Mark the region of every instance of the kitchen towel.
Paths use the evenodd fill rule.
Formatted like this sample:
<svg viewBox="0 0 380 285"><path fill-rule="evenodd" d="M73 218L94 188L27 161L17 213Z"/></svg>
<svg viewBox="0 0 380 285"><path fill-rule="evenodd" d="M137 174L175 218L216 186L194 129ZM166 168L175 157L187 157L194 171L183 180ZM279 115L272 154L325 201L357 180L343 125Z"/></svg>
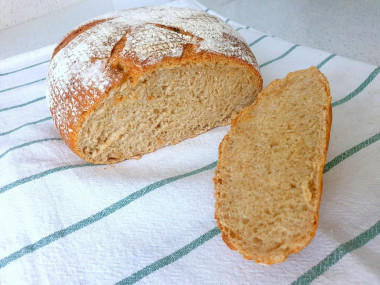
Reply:
<svg viewBox="0 0 380 285"><path fill-rule="evenodd" d="M310 284L380 284L380 68L323 51L295 44L272 36L220 16L197 2L188 0L171 2L167 5L196 8L222 18L242 35L255 55L260 66L265 86L274 79L284 77L287 73L315 65L325 74L329 81L333 100L333 120L330 143L324 174L324 186L321 203L319 228L312 242L300 252L289 257L285 262L267 267L244 259L240 254L227 248L222 239L214 218L213 178L218 157L218 145L230 127L220 127L176 145L165 147L138 160L131 160L108 166L89 164L74 155L61 140L52 120L45 97L46 74L54 45L4 60L0 62L0 284L131 284L137 282L141 284Z"/></svg>

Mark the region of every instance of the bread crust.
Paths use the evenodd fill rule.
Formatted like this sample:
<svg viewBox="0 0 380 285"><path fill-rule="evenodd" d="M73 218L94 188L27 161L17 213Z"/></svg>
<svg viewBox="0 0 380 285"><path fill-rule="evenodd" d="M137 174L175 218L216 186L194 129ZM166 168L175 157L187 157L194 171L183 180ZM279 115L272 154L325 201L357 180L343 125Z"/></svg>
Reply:
<svg viewBox="0 0 380 285"><path fill-rule="evenodd" d="M146 7L111 13L85 23L66 35L54 50L47 78L47 97L53 120L62 138L71 150L85 160L85 156L78 146L78 134L84 121L107 97L111 91L117 88L126 81L130 81L132 85L137 83L140 78L155 70L190 63L226 62L243 66L247 71L255 74L257 84L262 88L262 80L256 60L245 41L240 35L218 18L197 10L174 8ZM157 46L156 42L146 44L141 52L139 37L142 42L145 37L150 36L149 32L152 28L157 30L158 36L156 41L163 39L163 45L154 50ZM217 28L224 38L225 46L219 47L216 39L212 39L212 31L207 30L207 24ZM188 21L187 24L176 24L168 15L173 12L173 18ZM189 24L199 22L201 32L197 31L197 27ZM228 46L232 47L230 51L222 50ZM146 50L149 56L144 58ZM131 43L130 49L125 48ZM200 38L204 34L207 38ZM136 23L132 23L135 18ZM138 42L134 45L134 40Z"/></svg>
<svg viewBox="0 0 380 285"><path fill-rule="evenodd" d="M218 154L219 158L213 181L215 190L214 195L216 200L215 205L215 218L222 235L222 238L225 243L230 249L239 251L245 259L254 261L261 264L272 265L286 260L290 254L297 253L309 244L315 235L318 226L319 216L319 210L323 185L322 176L329 144L332 119L331 97L329 83L326 77L314 66L313 66L308 69L318 73L318 77L324 86L329 100L326 120L325 122L327 130L325 144L323 148L323 153L322 160L319 164L320 166L318 178L319 186L317 190L316 205L314 209L314 222L309 236L303 241L303 245L296 248L281 258L274 258L270 256L266 258L261 258L253 254L248 255L245 253L240 251L231 241L227 233L228 229L223 226L221 222L222 218L222 214L220 213L221 185L221 175L220 170L225 169L227 165L222 158L223 154L227 152L227 143L231 138L238 123L239 122L249 119L249 113L262 100L264 96L269 96L271 92L264 92L265 90L277 85L280 80L278 79L271 82L257 97L253 104L243 109L232 121L230 130L223 139L218 148ZM291 72L282 80L286 80L291 77L294 76L295 72Z"/></svg>

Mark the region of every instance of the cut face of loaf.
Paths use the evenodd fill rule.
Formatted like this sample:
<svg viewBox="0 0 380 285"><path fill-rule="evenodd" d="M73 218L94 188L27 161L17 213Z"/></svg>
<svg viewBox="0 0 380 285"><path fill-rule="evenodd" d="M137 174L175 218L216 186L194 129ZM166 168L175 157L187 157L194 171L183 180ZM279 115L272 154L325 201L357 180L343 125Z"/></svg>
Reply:
<svg viewBox="0 0 380 285"><path fill-rule="evenodd" d="M175 144L187 138L193 137L210 129L219 126L229 124L232 116L236 115L240 110L251 104L260 90L256 81L256 76L250 72L243 66L223 60L216 61L187 63L159 68L142 76L134 85L127 81L119 87L113 90L110 94L84 121L78 137L78 147L87 161L98 163L111 163L130 158L137 158L146 153L151 152L162 146Z"/></svg>
<svg viewBox="0 0 380 285"><path fill-rule="evenodd" d="M62 138L74 153L89 162L96 163L113 163L132 158L137 158L162 146L174 144L218 126L228 124L233 116L243 108L250 105L262 88L262 80L255 57L240 34L218 18L198 10L164 7L144 7L107 14L80 26L65 36L54 51L47 76L47 98L54 122Z"/></svg>
<svg viewBox="0 0 380 285"><path fill-rule="evenodd" d="M214 179L216 204L215 216L224 240L229 247L240 252L245 258L254 260L259 263L272 264L284 261L289 254L297 252L309 244L315 234L318 223L318 213L322 188L322 176L328 145L332 117L331 112L331 98L327 78L314 67L291 73L281 80L276 80L263 90L252 105L241 112L232 123L231 129L219 146L219 161Z"/></svg>

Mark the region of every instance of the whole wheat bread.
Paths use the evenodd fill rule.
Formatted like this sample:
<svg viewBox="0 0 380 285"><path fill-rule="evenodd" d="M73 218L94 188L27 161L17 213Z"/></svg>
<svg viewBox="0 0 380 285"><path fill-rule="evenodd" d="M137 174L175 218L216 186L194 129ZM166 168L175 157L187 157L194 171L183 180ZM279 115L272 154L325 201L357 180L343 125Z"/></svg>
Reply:
<svg viewBox="0 0 380 285"><path fill-rule="evenodd" d="M144 7L110 13L81 25L65 36L55 49L50 64L47 79L47 97L54 122L62 138L74 153L89 162L96 163L114 163L127 159L138 158L163 146L176 144L188 138L196 136L218 126L229 124L232 118L244 108L250 105L262 88L262 79L254 56L241 35L228 25L218 18L198 10L169 7Z"/></svg>
<svg viewBox="0 0 380 285"><path fill-rule="evenodd" d="M309 244L315 234L318 223L318 213L322 188L322 175L328 147L332 116L331 109L331 98L327 79L316 67L288 74L284 79L274 81L259 94L256 101L250 106L246 108L233 120L231 129L219 146L219 161L214 179L216 204L215 216L224 241L230 248L239 251L246 259L252 259L259 263L272 264L284 261L289 254L296 253Z"/></svg>

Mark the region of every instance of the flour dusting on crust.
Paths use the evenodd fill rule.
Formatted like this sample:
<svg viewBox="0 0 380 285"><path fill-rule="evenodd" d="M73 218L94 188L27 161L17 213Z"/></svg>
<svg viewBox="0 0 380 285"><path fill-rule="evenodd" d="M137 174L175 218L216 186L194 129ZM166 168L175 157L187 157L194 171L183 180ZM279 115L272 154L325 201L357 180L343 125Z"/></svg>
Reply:
<svg viewBox="0 0 380 285"><path fill-rule="evenodd" d="M110 13L86 23L91 23L96 20L105 20L80 33L75 37L55 55L51 61L47 78L47 97L50 108L53 112L53 119L63 139L69 142L69 136L73 131L83 113L91 109L108 90L122 79L122 74L113 68L110 63L111 56L114 46L125 36L126 41L120 56L133 61L136 66L141 68L158 63L165 58L178 58L182 56L185 45L192 44L195 48L195 52L208 52L238 58L258 69L256 60L241 35L220 19L198 10L168 7L145 7Z"/></svg>

